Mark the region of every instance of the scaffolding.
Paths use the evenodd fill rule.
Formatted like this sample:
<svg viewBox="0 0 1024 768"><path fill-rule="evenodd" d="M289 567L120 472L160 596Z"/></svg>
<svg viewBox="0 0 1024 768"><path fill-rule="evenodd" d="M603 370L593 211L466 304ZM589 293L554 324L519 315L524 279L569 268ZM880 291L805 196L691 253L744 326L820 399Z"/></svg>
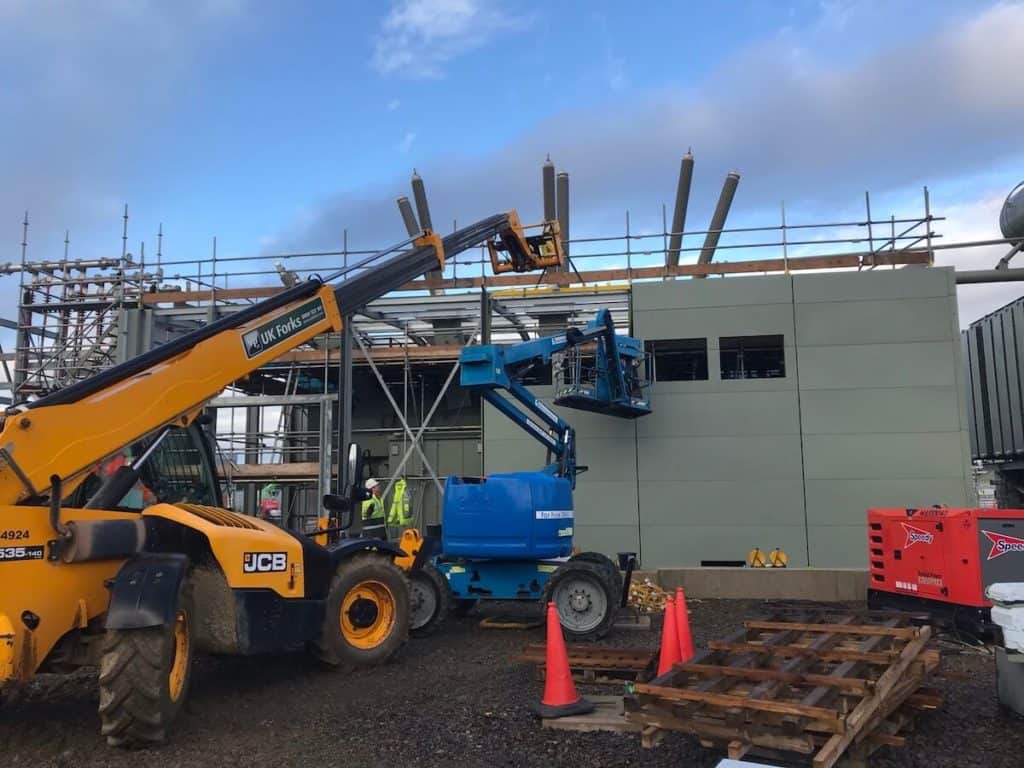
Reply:
<svg viewBox="0 0 1024 768"><path fill-rule="evenodd" d="M572 258L566 269L523 274L495 273L485 247L451 260L443 271L414 281L348 317L344 333L323 335L240 381L210 404L222 477L230 504L241 512L258 514L261 487L271 482L283 488L284 524L309 531L319 510L319 497L344 483L337 459L353 438L366 448L370 469L390 490L398 476L409 480L420 525L438 521L442 483L447 473L480 474L483 464L482 406L478 398L454 386L459 352L467 343L517 341L554 333L592 320L600 309L609 309L617 328L632 331L631 303L633 283L696 277L784 273L806 270L864 270L931 265L938 237L925 190L923 215L872 219L869 196L865 197L865 218L856 221L787 224L784 206L780 223L756 227L669 232L663 207L661 232L635 232L627 211L622 234L565 239ZM2 355L5 367L11 363L11 399L16 403L46 394L277 292L315 272L355 262L374 251L350 250L345 231L341 250L217 258L216 245L209 256L192 259L164 259L159 233L156 265L146 265L143 244L137 258L128 252L128 212L125 208L119 257L72 260L68 236L61 259L29 260L27 214L24 221L20 263L0 265L0 274L19 275L19 301L17 313L15 353ZM679 254L699 255L695 263L679 264Z"/></svg>
<svg viewBox="0 0 1024 768"><path fill-rule="evenodd" d="M13 403L21 402L67 386L122 361L132 354L126 312L141 307L141 296L146 287L159 283L159 272L149 272L127 252L127 211L126 207L120 257L79 260L70 258L70 236L65 232L63 256L56 260L28 261L28 213L22 221L21 263L0 265L0 274L17 274L20 279L13 372L8 367Z"/></svg>

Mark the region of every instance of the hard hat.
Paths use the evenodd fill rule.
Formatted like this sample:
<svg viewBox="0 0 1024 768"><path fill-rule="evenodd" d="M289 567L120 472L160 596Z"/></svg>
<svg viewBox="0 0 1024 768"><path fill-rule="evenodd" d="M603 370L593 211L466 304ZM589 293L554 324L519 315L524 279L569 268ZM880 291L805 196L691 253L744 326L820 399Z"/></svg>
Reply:
<svg viewBox="0 0 1024 768"><path fill-rule="evenodd" d="M378 480L371 478L366 480L364 485L366 490L372 490L379 485Z"/></svg>

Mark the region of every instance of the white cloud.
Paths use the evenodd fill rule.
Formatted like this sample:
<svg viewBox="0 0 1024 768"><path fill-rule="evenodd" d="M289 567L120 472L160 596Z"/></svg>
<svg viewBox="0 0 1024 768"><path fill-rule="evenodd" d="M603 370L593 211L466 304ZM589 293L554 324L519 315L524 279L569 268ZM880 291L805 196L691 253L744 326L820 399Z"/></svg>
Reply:
<svg viewBox="0 0 1024 768"><path fill-rule="evenodd" d="M821 15L820 23L837 30L842 30L846 28L858 4L858 0L819 0L819 10Z"/></svg>
<svg viewBox="0 0 1024 768"><path fill-rule="evenodd" d="M0 0L0 89L8 118L0 126L3 178L0 193L0 257L4 262L20 255L22 216L29 210L28 259L44 259L61 252L65 229L70 228L72 259L105 254L104 245L89 235L111 224L107 232L115 231L129 180L144 174L160 125L168 113L180 108L178 101L192 74L202 65L204 53L246 22L241 16L245 0L182 0L173 4L155 0L110 0L100 3L70 3L53 0ZM0 277L0 317L11 318L18 282L17 277ZM10 334L0 330L0 339L9 350ZM112 237L106 243L119 254L120 246Z"/></svg>
<svg viewBox="0 0 1024 768"><path fill-rule="evenodd" d="M417 134L414 132L408 131L404 136L400 142L396 146L396 148L399 152L404 154L409 152L416 138Z"/></svg>
<svg viewBox="0 0 1024 768"><path fill-rule="evenodd" d="M398 99L392 99L386 104L387 111L392 112L397 110L401 105L401 101Z"/></svg>
<svg viewBox="0 0 1024 768"><path fill-rule="evenodd" d="M596 13L592 15L592 20L599 31L604 44L604 64L606 80L609 89L614 92L622 92L631 84L626 72L625 59L615 53L621 48L619 37L610 32L607 17L602 13Z"/></svg>
<svg viewBox="0 0 1024 768"><path fill-rule="evenodd" d="M634 226L645 226L641 216L660 227L660 205L672 199L679 158L691 145L697 158L689 221L694 228L706 223L726 171L738 169L743 175L734 211L739 214L765 209L777 212L780 199L813 215L828 215L862 197L866 188L877 194L992 169L1019 153L1019 126L1024 124L1024 100L1009 97L1024 92L1024 73L1018 52L1024 48L1024 5L996 5L965 19L957 18L931 34L841 65L818 55L811 39L797 57L789 56L793 40L783 39L738 52L702 82L684 91L628 92L592 108L562 111L491 153L462 160L459 156L418 160L437 214L468 221L515 205L526 216L539 208L539 166L548 152L571 175L574 231L621 226L624 208L632 210ZM281 239L294 247L319 246L355 222L366 241L386 242L396 223L392 190L406 181L397 179L385 187L323 202L311 228L294 228Z"/></svg>
<svg viewBox="0 0 1024 768"><path fill-rule="evenodd" d="M456 57L483 46L499 32L523 28L527 22L526 18L503 9L496 0L396 0L383 20L375 40L371 64L380 74L416 78L435 78L443 76L445 65Z"/></svg>
<svg viewBox="0 0 1024 768"><path fill-rule="evenodd" d="M975 199L951 206L943 211L947 221L941 223L942 244L976 242L1002 238L999 228L999 215L1008 190L988 190ZM966 328L971 322L1024 295L1024 283L1009 282L958 286L959 321L962 328ZM954 266L960 270L991 270L1010 249L1008 244L936 251L935 264L941 266ZM1018 254L1010 264L1011 268L1024 269L1024 257Z"/></svg>
<svg viewBox="0 0 1024 768"><path fill-rule="evenodd" d="M152 136L166 113L177 108L175 101L192 73L201 65L203 52L225 39L230 29L239 23L245 0L186 0L171 4L153 0L113 0L103 3L63 3L52 0L0 0L0 46L6 54L0 65L0 78L5 102L17 120L7 120L0 128L0 139L9 149L4 158L4 184L0 185L0 237L10 242L25 209L31 210L32 233L61 233L69 226L73 236L109 212L111 199L120 208L123 176L144 169L145 152L151 149Z"/></svg>

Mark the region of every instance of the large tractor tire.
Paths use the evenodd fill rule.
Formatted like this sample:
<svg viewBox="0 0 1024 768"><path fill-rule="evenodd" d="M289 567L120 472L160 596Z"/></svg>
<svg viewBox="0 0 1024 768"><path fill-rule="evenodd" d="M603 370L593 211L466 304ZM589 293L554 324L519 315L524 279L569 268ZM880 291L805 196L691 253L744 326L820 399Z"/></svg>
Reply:
<svg viewBox="0 0 1024 768"><path fill-rule="evenodd" d="M410 597L410 634L417 638L427 637L435 632L442 626L452 609L452 600L451 589L445 576L431 563L425 563L422 567L413 571L408 574Z"/></svg>
<svg viewBox="0 0 1024 768"><path fill-rule="evenodd" d="M599 639L607 635L615 621L619 596L615 583L605 567L598 564L577 559L564 563L552 576L547 585L546 599L554 604L559 616L560 623L567 638L576 641L589 641Z"/></svg>
<svg viewBox="0 0 1024 768"><path fill-rule="evenodd" d="M385 555L367 552L354 555L339 566L332 580L327 600L325 621L315 648L317 657L329 666L345 669L382 664L396 655L408 638L410 617L409 590L403 572Z"/></svg>
<svg viewBox="0 0 1024 768"><path fill-rule="evenodd" d="M137 747L163 743L170 726L182 710L189 688L193 665L193 606L191 586L186 576L179 588L174 624L168 626L123 630L107 630L103 639L99 673L101 732L112 747Z"/></svg>

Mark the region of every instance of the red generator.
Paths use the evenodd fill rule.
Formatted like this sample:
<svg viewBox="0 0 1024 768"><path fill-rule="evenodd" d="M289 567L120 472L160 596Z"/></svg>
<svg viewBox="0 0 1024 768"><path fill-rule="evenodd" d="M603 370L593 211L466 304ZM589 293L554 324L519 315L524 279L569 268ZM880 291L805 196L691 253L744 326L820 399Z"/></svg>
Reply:
<svg viewBox="0 0 1024 768"><path fill-rule="evenodd" d="M997 582L1024 582L1024 510L988 509L956 509L934 507L918 509L868 509L869 590L868 605L875 610L892 608L922 610L973 631L988 632L991 628L988 602L983 595L987 586Z"/></svg>

